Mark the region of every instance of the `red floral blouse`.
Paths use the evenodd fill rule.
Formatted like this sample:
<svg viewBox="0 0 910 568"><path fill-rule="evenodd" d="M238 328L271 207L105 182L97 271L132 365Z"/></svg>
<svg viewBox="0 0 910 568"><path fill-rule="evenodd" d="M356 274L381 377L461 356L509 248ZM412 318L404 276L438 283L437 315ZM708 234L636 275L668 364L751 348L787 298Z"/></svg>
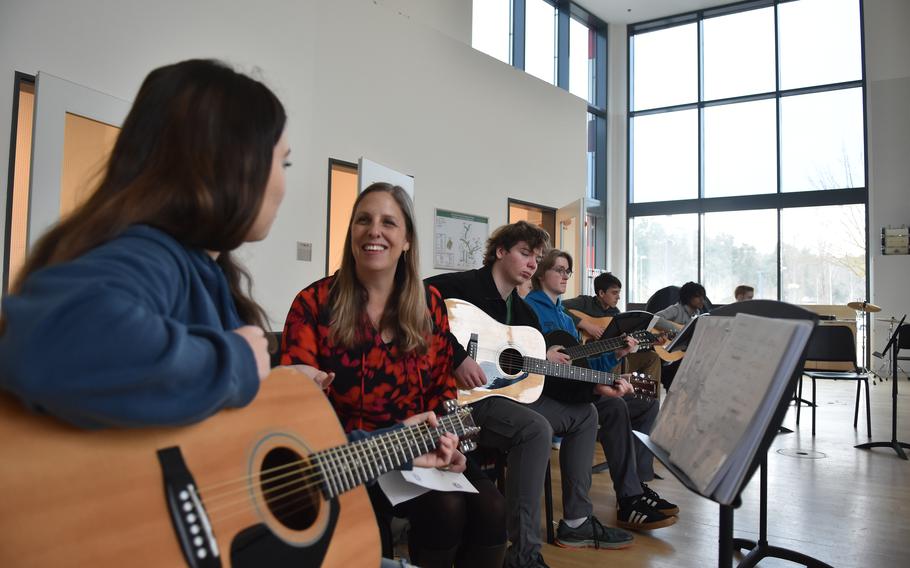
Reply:
<svg viewBox="0 0 910 568"><path fill-rule="evenodd" d="M436 288L428 287L428 306L434 328L425 354L402 353L397 346L384 343L375 328L364 318L361 331L363 342L352 349L345 349L334 344L330 335L329 293L334 277L328 277L313 283L298 294L289 310L282 336L281 365L306 364L337 375L326 393L347 432L358 428L369 431L393 425L415 414L431 410L441 414L443 402L457 396L453 369L453 349L446 336L449 328L444 302Z"/></svg>

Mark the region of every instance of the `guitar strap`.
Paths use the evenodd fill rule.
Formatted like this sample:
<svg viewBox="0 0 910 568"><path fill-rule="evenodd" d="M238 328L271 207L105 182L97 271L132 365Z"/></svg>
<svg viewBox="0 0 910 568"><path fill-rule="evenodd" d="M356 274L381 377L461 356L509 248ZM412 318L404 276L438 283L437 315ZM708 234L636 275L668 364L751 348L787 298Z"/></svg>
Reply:
<svg viewBox="0 0 910 568"><path fill-rule="evenodd" d="M505 300L506 306L506 318L505 325L512 325L512 302L513 294L509 294Z"/></svg>

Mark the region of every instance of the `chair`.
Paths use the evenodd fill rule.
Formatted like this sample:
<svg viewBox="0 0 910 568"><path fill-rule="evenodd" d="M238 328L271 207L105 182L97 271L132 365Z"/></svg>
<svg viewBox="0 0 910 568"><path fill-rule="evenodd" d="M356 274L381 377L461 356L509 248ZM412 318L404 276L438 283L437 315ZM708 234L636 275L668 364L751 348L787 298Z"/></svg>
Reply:
<svg viewBox="0 0 910 568"><path fill-rule="evenodd" d="M267 337L269 340L269 344L270 350L274 344L274 351L270 351L270 365L272 369L280 365L282 332L267 332Z"/></svg>
<svg viewBox="0 0 910 568"><path fill-rule="evenodd" d="M812 380L812 435L816 434L816 380L820 379L857 381L854 415L854 429L857 429L861 383L865 383L867 435L871 439L871 423L869 389L869 374L866 369L858 367L856 363L856 348L853 332L847 326L829 325L819 325L814 330L808 344L805 368L803 374ZM800 380L798 397L802 398L802 376ZM797 406L797 424L799 424L801 406Z"/></svg>
<svg viewBox="0 0 910 568"><path fill-rule="evenodd" d="M667 286L655 292L648 300L645 309L648 312L655 313L668 307L678 302L680 287L676 286Z"/></svg>

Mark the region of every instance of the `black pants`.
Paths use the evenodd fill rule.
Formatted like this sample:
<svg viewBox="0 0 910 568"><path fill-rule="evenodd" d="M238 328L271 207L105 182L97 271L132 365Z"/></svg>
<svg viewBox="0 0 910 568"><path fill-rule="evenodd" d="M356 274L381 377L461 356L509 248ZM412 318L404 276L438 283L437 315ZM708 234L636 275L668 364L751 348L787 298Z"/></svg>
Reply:
<svg viewBox="0 0 910 568"><path fill-rule="evenodd" d="M412 547L430 550L443 550L452 548L466 541L480 547L500 545L506 542L505 500L492 481L469 459L465 475L479 492L475 493L431 491L393 507L377 484L367 487L380 529L383 546L383 556L392 557L392 540L390 524L393 516L407 518L410 522L409 542Z"/></svg>

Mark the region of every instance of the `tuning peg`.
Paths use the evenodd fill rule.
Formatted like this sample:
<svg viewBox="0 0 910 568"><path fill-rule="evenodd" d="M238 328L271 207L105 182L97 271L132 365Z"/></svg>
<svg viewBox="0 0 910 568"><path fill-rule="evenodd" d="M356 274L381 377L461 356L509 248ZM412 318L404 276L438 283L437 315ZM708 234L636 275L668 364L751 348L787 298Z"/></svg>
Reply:
<svg viewBox="0 0 910 568"><path fill-rule="evenodd" d="M457 411L458 407L457 400L453 399L448 400L444 401L443 406L444 409L447 414Z"/></svg>
<svg viewBox="0 0 910 568"><path fill-rule="evenodd" d="M477 443L472 440L465 440L460 443L460 451L463 453L469 453L477 448Z"/></svg>

